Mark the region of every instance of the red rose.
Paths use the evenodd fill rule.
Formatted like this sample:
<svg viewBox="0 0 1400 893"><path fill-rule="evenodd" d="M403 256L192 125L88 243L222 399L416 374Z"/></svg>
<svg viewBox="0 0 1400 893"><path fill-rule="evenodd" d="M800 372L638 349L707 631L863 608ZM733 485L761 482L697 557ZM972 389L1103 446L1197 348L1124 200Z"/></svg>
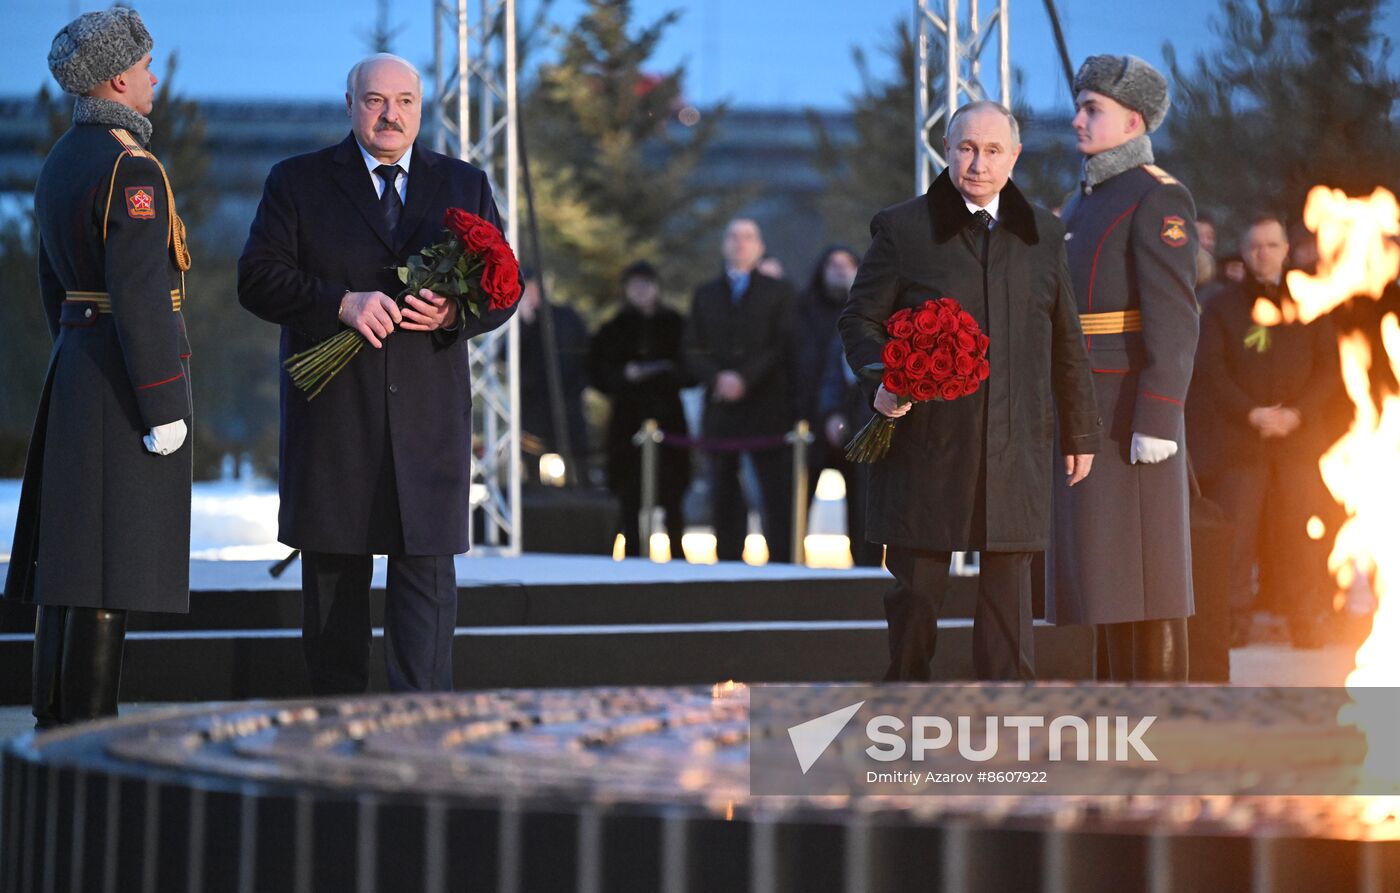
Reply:
<svg viewBox="0 0 1400 893"><path fill-rule="evenodd" d="M891 319L887 327L890 334L894 337L900 339L910 339L915 333L915 327L912 319L908 317L898 319Z"/></svg>
<svg viewBox="0 0 1400 893"><path fill-rule="evenodd" d="M918 351L913 351L907 356L903 369L911 381L922 378L928 374L930 367L930 359L928 354Z"/></svg>
<svg viewBox="0 0 1400 893"><path fill-rule="evenodd" d="M979 327L975 319L971 314L964 310L958 310L958 317L961 329L969 329L973 331L977 331Z"/></svg>
<svg viewBox="0 0 1400 893"><path fill-rule="evenodd" d="M939 305L937 300L932 299L928 299L923 302L920 309L931 309L936 311Z"/></svg>
<svg viewBox="0 0 1400 893"><path fill-rule="evenodd" d="M458 236L469 227L472 220L477 215L472 215L459 208L449 208L444 212L443 226Z"/></svg>
<svg viewBox="0 0 1400 893"><path fill-rule="evenodd" d="M990 369L989 362L984 358L979 361L976 374L979 381L985 380L989 377Z"/></svg>
<svg viewBox="0 0 1400 893"><path fill-rule="evenodd" d="M958 376L968 376L973 374L977 368L977 360L969 354L963 353L959 353L954 359L954 368Z"/></svg>
<svg viewBox="0 0 1400 893"><path fill-rule="evenodd" d="M939 328L944 332L951 333L959 331L959 319L956 311L946 307L938 310L938 316Z"/></svg>
<svg viewBox="0 0 1400 893"><path fill-rule="evenodd" d="M493 257L487 263L482 276L481 284L483 290L488 297L488 309L495 310L509 308L515 304L521 293L520 271L513 257L503 262Z"/></svg>
<svg viewBox="0 0 1400 893"><path fill-rule="evenodd" d="M450 207L445 215L444 223L457 237L466 249L475 254L486 253L498 245L504 245L503 239L498 229L484 218Z"/></svg>
<svg viewBox="0 0 1400 893"><path fill-rule="evenodd" d="M899 340L891 340L885 344L882 353L882 361L886 369L901 369L910 352L909 343Z"/></svg>
<svg viewBox="0 0 1400 893"><path fill-rule="evenodd" d="M907 334L902 336L896 334L895 329L898 324L902 321L911 320L913 311L905 307L893 314L886 322L887 333L894 337L909 337Z"/></svg>
<svg viewBox="0 0 1400 893"><path fill-rule="evenodd" d="M955 313L961 309L957 301L948 297L938 299L935 303L941 310L945 309L953 311Z"/></svg>
<svg viewBox="0 0 1400 893"><path fill-rule="evenodd" d="M915 401L926 401L935 399L938 395L939 390L937 383L930 379L925 378L914 381L911 388L911 395Z"/></svg>
<svg viewBox="0 0 1400 893"><path fill-rule="evenodd" d="M980 385L980 381L974 376L969 376L965 381L965 386L963 392L964 396L969 395L977 391Z"/></svg>
<svg viewBox="0 0 1400 893"><path fill-rule="evenodd" d="M963 395L964 383L961 379L955 377L946 379L939 383L939 391L940 395L944 400L949 401L956 399Z"/></svg>
<svg viewBox="0 0 1400 893"><path fill-rule="evenodd" d="M961 329L956 333L955 342L958 351L969 353L976 350L977 340L974 334L970 331L966 329Z"/></svg>
<svg viewBox="0 0 1400 893"><path fill-rule="evenodd" d="M941 348L932 354L930 364L931 373L937 379L943 379L952 373L954 365L953 354Z"/></svg>
<svg viewBox="0 0 1400 893"><path fill-rule="evenodd" d="M930 352L934 348L938 338L936 334L931 333L917 332L912 339L912 346L919 350Z"/></svg>
<svg viewBox="0 0 1400 893"><path fill-rule="evenodd" d="M989 337L984 334L977 335L978 349L979 353L984 353L987 351L989 344Z"/></svg>
<svg viewBox="0 0 1400 893"><path fill-rule="evenodd" d="M913 316L913 320L916 331L920 333L936 333L939 329L939 317L936 311L930 308L924 308L917 311Z"/></svg>
<svg viewBox="0 0 1400 893"><path fill-rule="evenodd" d="M907 396L909 389L909 384L906 374L901 370L892 370L886 372L883 378L883 385L888 392L898 397Z"/></svg>

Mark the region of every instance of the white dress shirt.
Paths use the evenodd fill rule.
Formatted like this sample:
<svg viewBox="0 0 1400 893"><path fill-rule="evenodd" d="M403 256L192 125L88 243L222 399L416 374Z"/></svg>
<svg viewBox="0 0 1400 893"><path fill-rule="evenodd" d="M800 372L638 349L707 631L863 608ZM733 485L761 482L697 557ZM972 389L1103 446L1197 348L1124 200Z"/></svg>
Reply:
<svg viewBox="0 0 1400 893"><path fill-rule="evenodd" d="M410 147L396 163L400 168L400 172L396 178L396 188L399 193L401 202L406 205L407 193L407 183L411 161L412 147ZM382 179L374 172L376 168L385 163L375 158L360 145L357 139L357 144L375 189L376 196L382 198L384 185Z"/></svg>
<svg viewBox="0 0 1400 893"><path fill-rule="evenodd" d="M1000 195L998 192L985 207L977 205L964 197L965 204L969 212L974 214L980 210L986 210L991 216L993 229L999 221L999 209Z"/></svg>

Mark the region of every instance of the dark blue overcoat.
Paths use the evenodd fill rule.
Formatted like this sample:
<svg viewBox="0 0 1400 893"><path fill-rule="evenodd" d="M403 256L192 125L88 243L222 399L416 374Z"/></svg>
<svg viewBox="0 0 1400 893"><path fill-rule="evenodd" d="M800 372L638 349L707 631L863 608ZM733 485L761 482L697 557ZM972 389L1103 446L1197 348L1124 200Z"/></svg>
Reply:
<svg viewBox="0 0 1400 893"><path fill-rule="evenodd" d="M466 317L457 333L394 331L379 350L368 346L310 402L282 373L279 540L291 547L343 554L447 555L468 550L472 402L466 339L506 323L514 308ZM239 265L238 288L241 305L260 317L281 326L281 359L320 343L343 329L337 314L345 291L380 290L393 297L401 286L393 269L424 247L446 238L442 222L446 208L457 207L500 224L487 177L477 167L413 145L405 206L395 233L388 230L371 177L352 134L338 145L280 162L271 171Z"/></svg>

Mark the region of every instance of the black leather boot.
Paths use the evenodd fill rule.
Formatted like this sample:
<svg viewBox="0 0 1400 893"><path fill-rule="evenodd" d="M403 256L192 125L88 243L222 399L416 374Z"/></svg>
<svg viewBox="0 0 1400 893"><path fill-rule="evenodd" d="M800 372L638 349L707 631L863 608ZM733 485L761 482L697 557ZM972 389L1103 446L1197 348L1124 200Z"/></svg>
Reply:
<svg viewBox="0 0 1400 893"><path fill-rule="evenodd" d="M62 723L71 723L116 715L127 612L88 608L69 608L65 632L59 696Z"/></svg>
<svg viewBox="0 0 1400 893"><path fill-rule="evenodd" d="M60 724L59 684L65 628L65 616L68 609L62 606L39 606L35 634L32 679L32 711L36 721L36 729L46 729Z"/></svg>
<svg viewBox="0 0 1400 893"><path fill-rule="evenodd" d="M1117 682L1141 681L1146 682L1186 682L1188 676L1189 660L1186 618L1163 619L1105 624L1100 627L1107 639L1111 680Z"/></svg>
<svg viewBox="0 0 1400 893"><path fill-rule="evenodd" d="M1169 619L1141 621L1134 623L1133 679L1140 681L1165 682L1186 682L1188 677L1189 659L1187 621L1184 617Z"/></svg>

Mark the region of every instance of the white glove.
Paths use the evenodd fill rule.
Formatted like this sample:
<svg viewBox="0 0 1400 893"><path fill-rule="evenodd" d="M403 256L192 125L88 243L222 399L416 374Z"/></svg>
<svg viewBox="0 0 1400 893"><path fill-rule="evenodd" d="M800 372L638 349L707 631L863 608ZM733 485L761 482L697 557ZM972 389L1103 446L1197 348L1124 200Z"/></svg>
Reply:
<svg viewBox="0 0 1400 893"><path fill-rule="evenodd" d="M143 443L149 452L160 455L168 455L177 451L185 442L187 435L187 425L182 419L177 421L157 426L143 437Z"/></svg>
<svg viewBox="0 0 1400 893"><path fill-rule="evenodd" d="M1165 460L1176 454L1178 447L1176 441L1133 433L1130 449L1130 463L1154 464Z"/></svg>

